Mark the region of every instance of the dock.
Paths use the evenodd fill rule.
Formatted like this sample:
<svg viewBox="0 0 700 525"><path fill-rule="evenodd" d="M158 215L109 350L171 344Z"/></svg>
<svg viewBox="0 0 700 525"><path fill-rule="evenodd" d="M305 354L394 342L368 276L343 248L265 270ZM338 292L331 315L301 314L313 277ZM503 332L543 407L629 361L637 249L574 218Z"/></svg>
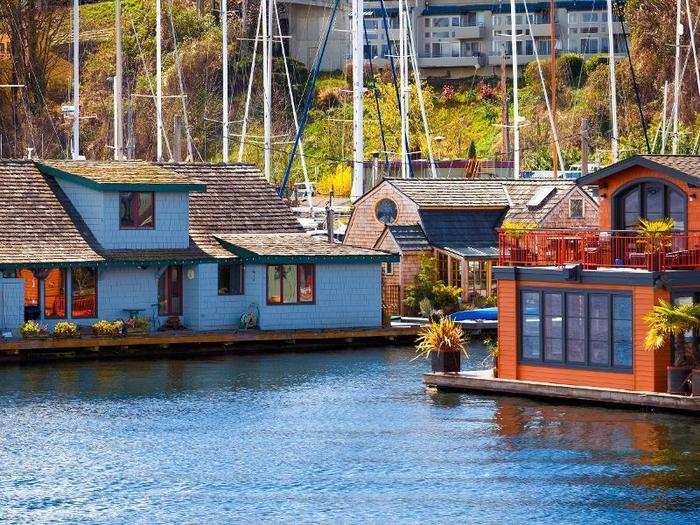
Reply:
<svg viewBox="0 0 700 525"><path fill-rule="evenodd" d="M572 404L584 403L667 411L683 412L700 416L700 397L694 397L653 392L640 392L616 389L566 385L542 382L494 378L490 370L461 372L456 374L438 373L427 373L423 375L423 382L426 386L448 391L471 392L550 399Z"/></svg>
<svg viewBox="0 0 700 525"><path fill-rule="evenodd" d="M159 332L140 335L128 335L116 337L88 337L65 339L56 338L36 339L14 339L0 342L0 362L27 362L48 360L135 356L158 356L210 354L217 353L241 353L332 348L363 345L374 346L395 341L414 341L418 331L418 326L386 326L388 327L299 330L250 330L202 332L180 331Z"/></svg>

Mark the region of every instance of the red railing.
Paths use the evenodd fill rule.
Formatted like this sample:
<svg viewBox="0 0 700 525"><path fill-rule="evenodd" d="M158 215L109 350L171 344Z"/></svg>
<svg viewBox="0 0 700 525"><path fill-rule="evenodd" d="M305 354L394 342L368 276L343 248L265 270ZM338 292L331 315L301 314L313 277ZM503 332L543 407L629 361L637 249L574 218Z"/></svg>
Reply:
<svg viewBox="0 0 700 525"><path fill-rule="evenodd" d="M700 232L677 232L661 234L655 238L648 238L635 231L612 231L565 229L541 229L515 234L503 231L499 232L499 264L503 266L561 266L566 264L579 263L588 269L607 267L635 268L656 271L675 269L700 269Z"/></svg>

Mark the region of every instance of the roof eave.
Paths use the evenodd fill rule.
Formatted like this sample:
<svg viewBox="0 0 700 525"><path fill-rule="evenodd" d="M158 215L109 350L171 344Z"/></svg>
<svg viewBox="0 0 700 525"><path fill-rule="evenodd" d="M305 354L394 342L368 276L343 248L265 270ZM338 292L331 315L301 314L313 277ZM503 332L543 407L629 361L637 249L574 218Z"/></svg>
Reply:
<svg viewBox="0 0 700 525"><path fill-rule="evenodd" d="M594 184L603 179L621 172L634 166L638 166L657 171L691 184L698 184L698 178L647 158L636 155L634 156L577 179L575 183L579 186L584 186Z"/></svg>

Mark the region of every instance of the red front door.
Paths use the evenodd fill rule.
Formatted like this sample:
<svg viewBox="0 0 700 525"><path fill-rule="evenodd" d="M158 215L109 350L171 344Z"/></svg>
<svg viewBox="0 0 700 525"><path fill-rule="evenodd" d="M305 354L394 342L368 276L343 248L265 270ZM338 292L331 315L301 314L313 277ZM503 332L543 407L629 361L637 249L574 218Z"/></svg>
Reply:
<svg viewBox="0 0 700 525"><path fill-rule="evenodd" d="M164 316L177 316L182 315L182 307L183 303L182 296L182 266L169 266L161 275L159 279L158 286L159 315Z"/></svg>

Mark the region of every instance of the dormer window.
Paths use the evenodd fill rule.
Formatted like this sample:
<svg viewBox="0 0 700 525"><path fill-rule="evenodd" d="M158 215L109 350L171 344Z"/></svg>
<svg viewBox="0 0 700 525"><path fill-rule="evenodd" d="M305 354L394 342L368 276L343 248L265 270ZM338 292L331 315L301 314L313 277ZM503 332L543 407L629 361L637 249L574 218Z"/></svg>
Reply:
<svg viewBox="0 0 700 525"><path fill-rule="evenodd" d="M120 192L119 199L120 229L153 229L155 224L154 211L154 192Z"/></svg>

